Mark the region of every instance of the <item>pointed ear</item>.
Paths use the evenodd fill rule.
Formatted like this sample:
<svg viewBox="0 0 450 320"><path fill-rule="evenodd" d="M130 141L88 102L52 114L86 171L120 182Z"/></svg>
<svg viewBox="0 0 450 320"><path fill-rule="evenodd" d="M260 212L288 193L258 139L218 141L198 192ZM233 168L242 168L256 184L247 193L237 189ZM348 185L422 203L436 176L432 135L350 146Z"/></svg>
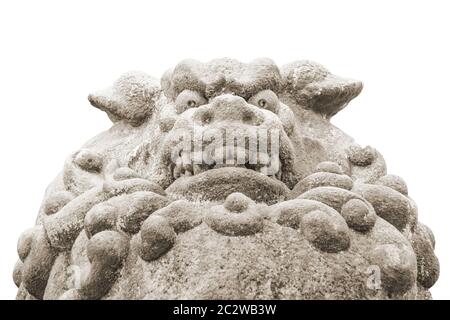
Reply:
<svg viewBox="0 0 450 320"><path fill-rule="evenodd" d="M129 123L133 126L139 126L147 119L151 117L155 108L155 104L161 92L158 80L141 72L129 72L124 74L109 88L99 91L89 95L88 99L93 106L107 113L112 122L125 121Z"/></svg>
<svg viewBox="0 0 450 320"><path fill-rule="evenodd" d="M361 81L346 79L333 75L321 65L311 61L304 60L291 63L282 67L281 72L283 80L284 93L289 96L303 108L312 110L322 115L326 118L330 118L344 108L354 98L361 92L363 85Z"/></svg>

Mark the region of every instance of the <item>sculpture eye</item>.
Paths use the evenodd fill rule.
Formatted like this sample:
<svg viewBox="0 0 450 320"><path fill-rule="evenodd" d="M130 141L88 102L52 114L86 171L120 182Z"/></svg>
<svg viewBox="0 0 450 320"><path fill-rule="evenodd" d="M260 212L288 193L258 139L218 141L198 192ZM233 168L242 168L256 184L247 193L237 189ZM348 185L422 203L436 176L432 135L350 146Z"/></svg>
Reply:
<svg viewBox="0 0 450 320"><path fill-rule="evenodd" d="M277 95L272 91L270 90L264 90L259 92L253 96L247 102L256 106L270 111L274 113L278 113L279 107L279 103Z"/></svg>
<svg viewBox="0 0 450 320"><path fill-rule="evenodd" d="M179 115L188 109L198 107L202 105L207 103L207 101L199 92L186 89L179 94L175 101L176 111Z"/></svg>

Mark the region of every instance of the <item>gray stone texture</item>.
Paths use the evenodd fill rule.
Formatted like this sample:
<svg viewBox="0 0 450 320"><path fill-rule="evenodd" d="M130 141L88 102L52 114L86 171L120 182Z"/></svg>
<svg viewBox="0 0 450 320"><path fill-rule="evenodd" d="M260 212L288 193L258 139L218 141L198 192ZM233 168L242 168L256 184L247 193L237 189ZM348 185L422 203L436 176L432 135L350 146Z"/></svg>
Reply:
<svg viewBox="0 0 450 320"><path fill-rule="evenodd" d="M19 261L14 268L13 279L18 288L17 299L423 299L431 299L429 290L439 277L439 263L434 253L435 242L431 230L417 220L418 211L403 178L387 173L385 161L376 148L360 146L350 137L330 123L330 119L362 91L362 82L335 76L322 66L312 61L298 61L279 67L269 59L260 59L247 63L225 58L204 63L192 60L183 61L165 73L160 82L142 72L130 72L123 75L109 88L89 95L90 104L106 113L114 124L111 128L90 140L68 157L60 173L47 189L35 226L22 234L18 242ZM248 161L251 151L247 144L241 147L246 163L194 162L192 150L176 149L185 134L198 129L236 137L247 136L254 128L279 133L279 152L260 153L256 164ZM210 137L203 137L201 154L216 141ZM175 149L178 156L175 160L171 157Z"/></svg>

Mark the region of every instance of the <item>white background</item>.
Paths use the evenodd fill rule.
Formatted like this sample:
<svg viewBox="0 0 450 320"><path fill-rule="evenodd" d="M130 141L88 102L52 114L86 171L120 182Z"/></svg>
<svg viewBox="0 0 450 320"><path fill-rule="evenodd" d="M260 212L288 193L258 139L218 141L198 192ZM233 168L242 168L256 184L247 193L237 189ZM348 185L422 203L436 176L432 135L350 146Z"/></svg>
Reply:
<svg viewBox="0 0 450 320"><path fill-rule="evenodd" d="M124 71L141 70L158 77L168 68L187 57L205 61L219 57L228 56L244 61L266 56L281 64L300 59L311 59L323 64L336 74L363 80L366 85L361 95L331 121L355 138L359 143L372 145L385 155L389 172L400 175L408 182L410 194L419 204L419 219L431 227L437 239L436 251L441 263L441 277L432 290L435 299L450 299L450 229L449 191L450 173L448 143L450 129L449 60L450 2L446 1L281 1L136 1L1 1L0 8L0 108L1 115L0 194L0 299L14 299L16 291L11 275L16 259L16 241L21 232L33 226L45 187L61 168L65 157L87 140L111 125L106 115L90 106L86 98L88 93L109 85Z"/></svg>

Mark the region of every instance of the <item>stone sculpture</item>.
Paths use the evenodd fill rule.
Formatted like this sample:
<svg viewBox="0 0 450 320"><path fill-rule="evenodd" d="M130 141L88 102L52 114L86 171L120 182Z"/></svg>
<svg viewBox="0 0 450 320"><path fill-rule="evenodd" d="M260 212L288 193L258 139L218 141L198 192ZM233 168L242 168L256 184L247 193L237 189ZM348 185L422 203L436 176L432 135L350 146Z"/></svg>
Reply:
<svg viewBox="0 0 450 320"><path fill-rule="evenodd" d="M206 63L190 60L183 61L165 73L160 82L140 71L123 74L110 88L89 95L90 103L107 114L114 124L109 130L98 135L68 157L62 171L47 189L35 227L23 233L18 242L19 259L12 276L19 289L17 299L430 299L429 290L439 277L439 264L434 252L434 239L432 231L417 220L417 206L409 196L406 184L402 178L388 173L382 155L373 147L361 147L350 137L330 123L330 119L362 91L362 82L337 77L322 66L310 61L297 61L279 68L269 59L258 59L247 64L230 59L218 59Z"/></svg>

